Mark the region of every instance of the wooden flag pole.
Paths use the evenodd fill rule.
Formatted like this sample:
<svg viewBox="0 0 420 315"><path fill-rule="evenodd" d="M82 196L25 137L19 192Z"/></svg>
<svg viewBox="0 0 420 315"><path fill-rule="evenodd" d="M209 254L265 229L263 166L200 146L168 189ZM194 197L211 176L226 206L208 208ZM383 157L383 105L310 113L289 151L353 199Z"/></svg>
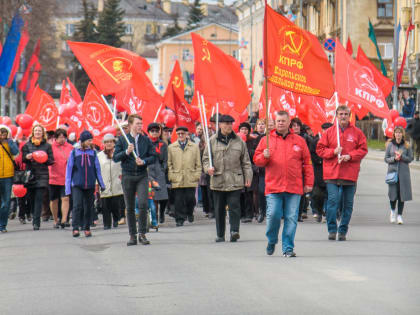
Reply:
<svg viewBox="0 0 420 315"><path fill-rule="evenodd" d="M101 96L107 106L106 106L109 111L111 114L113 118L113 120L117 125L121 132L128 145L130 144L130 143L122 127L117 119L115 115L112 111L104 95L102 93ZM137 158L138 157L135 151L132 152L135 158Z"/></svg>

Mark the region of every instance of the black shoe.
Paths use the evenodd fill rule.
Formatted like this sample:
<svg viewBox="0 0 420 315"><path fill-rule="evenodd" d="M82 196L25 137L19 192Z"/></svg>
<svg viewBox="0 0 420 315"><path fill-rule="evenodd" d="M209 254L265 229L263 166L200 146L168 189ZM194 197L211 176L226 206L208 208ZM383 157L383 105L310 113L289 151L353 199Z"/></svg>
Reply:
<svg viewBox="0 0 420 315"><path fill-rule="evenodd" d="M19 218L20 223L22 224L26 224L26 222L25 218Z"/></svg>
<svg viewBox="0 0 420 315"><path fill-rule="evenodd" d="M302 213L302 219L307 219L308 217L306 213Z"/></svg>
<svg viewBox="0 0 420 315"><path fill-rule="evenodd" d="M340 233L338 235L338 241L346 241L346 234Z"/></svg>
<svg viewBox="0 0 420 315"><path fill-rule="evenodd" d="M328 240L332 240L335 241L336 239L336 233L329 233L328 238Z"/></svg>
<svg viewBox="0 0 420 315"><path fill-rule="evenodd" d="M180 227L184 225L184 222L182 221L177 221L176 224L177 227Z"/></svg>
<svg viewBox="0 0 420 315"><path fill-rule="evenodd" d="M231 242L236 242L239 238L240 240L240 236L239 232L231 232L230 241Z"/></svg>
<svg viewBox="0 0 420 315"><path fill-rule="evenodd" d="M318 214L317 218L316 219L318 223L321 223L322 221L322 214Z"/></svg>
<svg viewBox="0 0 420 315"><path fill-rule="evenodd" d="M275 244L272 244L268 243L266 250L267 255L273 255L273 254L275 250Z"/></svg>
<svg viewBox="0 0 420 315"><path fill-rule="evenodd" d="M145 234L139 234L138 239L139 239L139 243L143 244L144 245L149 245L150 243L149 239L148 241Z"/></svg>
<svg viewBox="0 0 420 315"><path fill-rule="evenodd" d="M43 218L42 219L43 222L48 222L49 221L49 217L45 217Z"/></svg>
<svg viewBox="0 0 420 315"><path fill-rule="evenodd" d="M299 216L298 218L298 222L304 222L303 219Z"/></svg>
<svg viewBox="0 0 420 315"><path fill-rule="evenodd" d="M109 230L112 228L109 226L104 226L104 230Z"/></svg>
<svg viewBox="0 0 420 315"><path fill-rule="evenodd" d="M161 215L159 219L159 223L162 224L165 222L165 218L164 215Z"/></svg>
<svg viewBox="0 0 420 315"><path fill-rule="evenodd" d="M192 223L193 221L194 223L194 215L189 215L188 218L188 222Z"/></svg>
<svg viewBox="0 0 420 315"><path fill-rule="evenodd" d="M14 213L13 211L9 216L9 220L11 220L15 219L16 215L15 211Z"/></svg>
<svg viewBox="0 0 420 315"><path fill-rule="evenodd" d="M84 233L85 237L91 237L92 235L91 231L89 230L85 230Z"/></svg>
<svg viewBox="0 0 420 315"><path fill-rule="evenodd" d="M27 215L27 221L30 222L32 221L32 217L29 213L29 215Z"/></svg>
<svg viewBox="0 0 420 315"><path fill-rule="evenodd" d="M80 234L79 230L73 230L72 234L74 238L75 237L79 237L80 235Z"/></svg>
<svg viewBox="0 0 420 315"><path fill-rule="evenodd" d="M65 223L60 223L60 225L61 229L65 229L66 225Z"/></svg>
<svg viewBox="0 0 420 315"><path fill-rule="evenodd" d="M265 217L262 213L260 213L257 218L257 221L258 223L262 223L264 221Z"/></svg>
<svg viewBox="0 0 420 315"><path fill-rule="evenodd" d="M36 231L40 229L40 226L36 225L34 225L33 228L34 231Z"/></svg>
<svg viewBox="0 0 420 315"><path fill-rule="evenodd" d="M116 221L114 222L113 223L113 228L118 228L118 222Z"/></svg>
<svg viewBox="0 0 420 315"><path fill-rule="evenodd" d="M223 237L217 237L215 240L215 242L225 242L225 238Z"/></svg>
<svg viewBox="0 0 420 315"><path fill-rule="evenodd" d="M129 241L127 242L127 246L130 246L137 245L137 240L136 235L131 235Z"/></svg>
<svg viewBox="0 0 420 315"><path fill-rule="evenodd" d="M60 227L60 223L56 223L53 225L54 229L59 229Z"/></svg>
<svg viewBox="0 0 420 315"><path fill-rule="evenodd" d="M296 257L296 252L295 254L292 250L292 252L287 252L283 253L283 256L287 258L291 258Z"/></svg>
<svg viewBox="0 0 420 315"><path fill-rule="evenodd" d="M242 223L251 223L252 221L252 219L250 218L244 218L243 220L242 218Z"/></svg>
<svg viewBox="0 0 420 315"><path fill-rule="evenodd" d="M70 227L70 223L68 222L66 222L65 225L65 227Z"/></svg>

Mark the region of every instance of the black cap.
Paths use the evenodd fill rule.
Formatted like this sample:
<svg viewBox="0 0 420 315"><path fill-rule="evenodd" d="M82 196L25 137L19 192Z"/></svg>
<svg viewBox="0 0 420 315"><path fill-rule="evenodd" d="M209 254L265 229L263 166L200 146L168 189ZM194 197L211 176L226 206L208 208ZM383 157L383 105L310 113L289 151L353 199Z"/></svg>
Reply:
<svg viewBox="0 0 420 315"><path fill-rule="evenodd" d="M251 125L247 122L242 122L239 126L239 130L244 127L248 129L248 131L251 131Z"/></svg>
<svg viewBox="0 0 420 315"><path fill-rule="evenodd" d="M184 126L179 126L178 128L177 126L176 132L181 131L183 131L188 132L188 128Z"/></svg>
<svg viewBox="0 0 420 315"><path fill-rule="evenodd" d="M147 131L149 132L151 130L156 129L160 130L160 124L153 122L154 123L150 123L148 126Z"/></svg>
<svg viewBox="0 0 420 315"><path fill-rule="evenodd" d="M232 123L235 121L233 117L229 115L221 115L219 118L219 122Z"/></svg>
<svg viewBox="0 0 420 315"><path fill-rule="evenodd" d="M333 124L329 122L325 122L327 123L323 123L321 126L322 129L327 129L333 126Z"/></svg>

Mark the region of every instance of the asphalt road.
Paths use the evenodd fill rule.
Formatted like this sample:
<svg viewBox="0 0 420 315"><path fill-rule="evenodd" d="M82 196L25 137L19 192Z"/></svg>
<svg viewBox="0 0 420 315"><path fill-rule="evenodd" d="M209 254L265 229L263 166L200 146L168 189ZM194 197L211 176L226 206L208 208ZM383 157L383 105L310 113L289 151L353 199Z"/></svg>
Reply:
<svg viewBox="0 0 420 315"><path fill-rule="evenodd" d="M283 258L279 250L271 257L265 255L265 225L256 223L241 225L241 240L237 243L214 243L215 231L214 221L202 218L193 224L178 228L171 221L157 232L148 234L153 245L127 247L127 226L105 231L98 227L93 230L93 238L72 239L70 230L53 230L51 222L42 225L40 231L34 232L29 224L21 226L17 220L9 222L9 233L0 235L0 314L230 314L420 314L420 170L412 170L414 201L406 203L403 226L392 225L388 222L389 210L386 185L384 184L385 166L383 162L365 159L363 163L351 225L346 243L327 241L326 225L315 222L312 217L298 226L296 237L296 258Z"/></svg>

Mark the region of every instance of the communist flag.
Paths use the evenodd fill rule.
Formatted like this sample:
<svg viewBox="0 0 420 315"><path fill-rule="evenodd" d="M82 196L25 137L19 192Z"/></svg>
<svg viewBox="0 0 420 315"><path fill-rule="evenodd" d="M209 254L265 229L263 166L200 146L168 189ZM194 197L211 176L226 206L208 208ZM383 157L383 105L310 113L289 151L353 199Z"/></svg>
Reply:
<svg viewBox="0 0 420 315"><path fill-rule="evenodd" d="M274 120L274 113L281 110L287 111L291 117L296 117L296 106L295 95L291 92L278 87L274 85L270 82L268 82L267 87L267 92L269 103L269 109L267 108L269 112L269 118ZM266 106L265 93L265 86L266 82L264 82L263 88L261 92L259 104L259 117L265 117Z"/></svg>
<svg viewBox="0 0 420 315"><path fill-rule="evenodd" d="M31 102L30 101L37 85L37 82L39 78L42 67L38 60L35 63L33 70L31 71L31 75L28 89L26 93L26 97L25 98L27 102Z"/></svg>
<svg viewBox="0 0 420 315"><path fill-rule="evenodd" d="M83 102L81 97L78 91L74 85L67 76L67 83L69 84L70 88L71 94L74 100L79 104Z"/></svg>
<svg viewBox="0 0 420 315"><path fill-rule="evenodd" d="M335 58L335 75L336 87L338 95L351 103L358 104L365 107L373 114L382 118L387 118L389 113L389 109L385 99L385 96L382 90L377 83L373 72L369 67L362 66L349 55L338 40L336 40Z"/></svg>
<svg viewBox="0 0 420 315"><path fill-rule="evenodd" d="M163 104L174 110L176 117L176 126L183 126L187 127L190 132L195 132L195 125L190 113L191 109L189 105L184 98L184 84L181 69L178 61L176 61L174 65L168 85L163 98Z"/></svg>
<svg viewBox="0 0 420 315"><path fill-rule="evenodd" d="M106 95L114 94L132 85L141 86L146 86L145 73L150 67L147 60L130 51L123 49L96 43L78 42L67 41L69 46L100 93ZM144 98L148 98L148 95L144 95Z"/></svg>
<svg viewBox="0 0 420 315"><path fill-rule="evenodd" d="M195 33L191 33L192 41L194 49L194 69L195 91L199 91L204 97L206 102L212 107L219 103L219 112L227 114L233 109L238 112L242 112L251 101L247 83L240 66L240 63L234 58L226 54L218 47ZM206 110L210 110L208 107Z"/></svg>
<svg viewBox="0 0 420 315"><path fill-rule="evenodd" d="M40 124L49 131L52 130L56 130L56 127L58 115L58 109L52 97L47 93L41 89L37 85L31 99L24 113L32 116L34 120Z"/></svg>
<svg viewBox="0 0 420 315"><path fill-rule="evenodd" d="M383 75L369 59L365 54L359 44L358 48L356 60L361 66L369 68L373 75L375 83L377 84L382 91L384 95L384 97L387 97L391 92L394 84L393 81Z"/></svg>
<svg viewBox="0 0 420 315"><path fill-rule="evenodd" d="M274 11L270 6L266 5L265 9L264 28L264 73L267 79L274 84L284 89L297 93L317 96L326 98L330 98L334 92L334 86L332 70L328 60L317 38L312 34L298 27L280 14Z"/></svg>

